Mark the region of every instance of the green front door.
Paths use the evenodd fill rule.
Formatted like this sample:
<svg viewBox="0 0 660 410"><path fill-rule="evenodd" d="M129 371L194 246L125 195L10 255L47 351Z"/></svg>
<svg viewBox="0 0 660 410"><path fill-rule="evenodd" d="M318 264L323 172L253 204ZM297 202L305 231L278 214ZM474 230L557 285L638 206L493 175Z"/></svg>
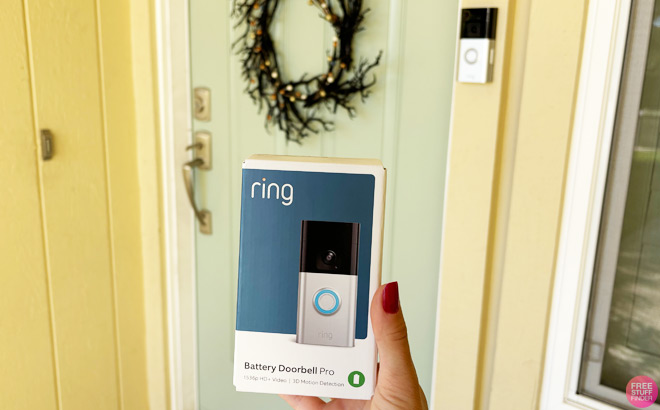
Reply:
<svg viewBox="0 0 660 410"><path fill-rule="evenodd" d="M422 386L430 398L434 342L442 208L449 123L458 1L365 0L363 7L371 9L364 22L364 29L355 38L355 57L373 58L382 50L384 54L381 64L375 71L377 82L366 103L355 100L357 115L352 121L345 113L325 114L336 122L334 131L311 136L299 144L286 142L281 132L264 130L264 112L260 113L244 91L246 84L240 75L239 58L232 52L231 45L238 32L233 29L230 0L190 0L190 26L192 87L208 87L211 91L211 116L209 121L193 121L193 131L209 130L213 143L213 170L197 173L196 188L199 204L213 213L213 234L196 234L198 401L200 409L275 409L288 407L275 395L236 393L232 381L239 229L241 166L242 160L254 153L299 155L380 158L388 169L388 189L383 261L383 282L398 280L414 358ZM327 62L326 52L332 45L333 33L330 26L318 17L319 12L306 1L282 1L271 30L281 59L281 76L291 79L320 72Z"/></svg>

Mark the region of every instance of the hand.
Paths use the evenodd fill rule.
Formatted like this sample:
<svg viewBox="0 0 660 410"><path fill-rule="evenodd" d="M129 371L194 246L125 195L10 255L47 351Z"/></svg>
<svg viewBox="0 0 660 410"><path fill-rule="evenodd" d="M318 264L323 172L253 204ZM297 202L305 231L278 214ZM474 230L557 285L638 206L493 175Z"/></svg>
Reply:
<svg viewBox="0 0 660 410"><path fill-rule="evenodd" d="M371 306L371 318L380 360L378 371L375 393L372 399L368 401L360 400L334 399L327 403L317 397L280 395L284 400L296 410L343 410L362 409L383 410L387 409L404 410L424 410L428 409L426 398L419 384L410 352L406 327L399 301L398 282L393 282L382 286L376 291Z"/></svg>

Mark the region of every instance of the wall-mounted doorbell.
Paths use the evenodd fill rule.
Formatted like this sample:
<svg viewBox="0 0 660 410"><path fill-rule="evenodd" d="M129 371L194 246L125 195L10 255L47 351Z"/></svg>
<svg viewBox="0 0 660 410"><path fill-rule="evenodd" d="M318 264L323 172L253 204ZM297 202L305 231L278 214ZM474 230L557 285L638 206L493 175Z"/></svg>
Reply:
<svg viewBox="0 0 660 410"><path fill-rule="evenodd" d="M492 77L494 58L494 51L497 16L497 8L471 8L462 10L458 62L458 81L466 83L484 83L492 81Z"/></svg>
<svg viewBox="0 0 660 410"><path fill-rule="evenodd" d="M360 225L355 223L313 221L302 220L297 326L296 339L297 343L350 347L354 347L357 295L357 283L359 236Z"/></svg>

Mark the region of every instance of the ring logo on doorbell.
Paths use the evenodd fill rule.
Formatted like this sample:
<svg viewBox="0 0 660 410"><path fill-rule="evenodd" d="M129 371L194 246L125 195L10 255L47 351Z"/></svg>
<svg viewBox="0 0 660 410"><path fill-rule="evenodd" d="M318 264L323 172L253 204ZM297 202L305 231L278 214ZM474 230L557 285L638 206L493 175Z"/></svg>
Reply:
<svg viewBox="0 0 660 410"><path fill-rule="evenodd" d="M333 346L354 347L355 331L359 237L360 225L356 223L303 220L301 226L300 267L299 277L296 339L297 343Z"/></svg>
<svg viewBox="0 0 660 410"><path fill-rule="evenodd" d="M473 8L462 10L458 63L458 81L466 83L484 83L492 81L493 70L495 37L497 14L497 8Z"/></svg>

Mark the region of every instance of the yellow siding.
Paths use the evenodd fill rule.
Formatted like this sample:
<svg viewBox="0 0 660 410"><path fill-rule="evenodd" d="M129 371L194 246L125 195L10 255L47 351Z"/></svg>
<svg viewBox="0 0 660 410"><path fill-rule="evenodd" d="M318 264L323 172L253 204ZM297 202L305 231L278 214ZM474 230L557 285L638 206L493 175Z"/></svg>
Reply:
<svg viewBox="0 0 660 410"><path fill-rule="evenodd" d="M439 409L472 409L477 396L480 335L483 311L484 291L489 254L491 214L493 204L496 155L506 99L504 91L509 67L510 35L506 28L509 23L509 0L492 1L491 6L499 8L494 75L493 83L482 85L457 83L454 90L452 127L450 140L443 237L441 268L442 272L440 288L436 348L436 368L435 403ZM483 7L483 3L473 0L465 0L460 7Z"/></svg>
<svg viewBox="0 0 660 410"><path fill-rule="evenodd" d="M8 172L0 179L0 227L0 359L0 398L3 408L32 409L148 409L146 370L145 330L136 131L131 60L130 1L92 0L55 3L43 0L11 1L0 15L0 34L4 40L0 53L0 82L3 98L0 102L0 159ZM42 161L38 153L40 128L52 129L55 151L52 161Z"/></svg>
<svg viewBox="0 0 660 410"><path fill-rule="evenodd" d="M530 22L525 63L525 79L523 84L510 203L510 212L501 278L501 303L497 320L497 331L489 405L490 409L520 410L538 408L554 272L559 237L564 187L567 165L586 15L587 0L546 0L532 2L529 18Z"/></svg>
<svg viewBox="0 0 660 410"><path fill-rule="evenodd" d="M27 12L33 75L37 128L51 128L55 138L55 157L41 165L43 199L56 337L55 349L59 364L61 399L64 408L116 409L119 401L118 370L115 324L113 275L109 228L102 110L100 106L99 73L95 6L93 2L61 2L57 5L45 0L28 1Z"/></svg>
<svg viewBox="0 0 660 410"><path fill-rule="evenodd" d="M0 162L0 249L0 407L19 410L52 409L56 407L57 400L47 286L46 261L44 255L44 238L42 233L38 179L36 165L37 155L34 134L22 3L14 1L3 5L0 15L0 36L2 43L0 50Z"/></svg>
<svg viewBox="0 0 660 410"><path fill-rule="evenodd" d="M133 93L130 18L130 0L97 0L99 24L99 43L102 74L101 86L103 95L107 172L109 196L110 223L112 236L116 293L117 342L120 347L118 353L123 404L123 410L143 410L148 408L147 393L144 299L142 272L140 216L140 189L138 181L137 136Z"/></svg>
<svg viewBox="0 0 660 410"><path fill-rule="evenodd" d="M538 408L545 345L571 126L573 117L587 1L525 0L494 0L490 4L499 8L495 77L493 84L482 86L456 84L453 105L454 111L443 245L442 276L437 348L435 408L510 410ZM460 7L478 7L484 5L473 0L464 0Z"/></svg>
<svg viewBox="0 0 660 410"><path fill-rule="evenodd" d="M140 191L140 214L142 245L142 267L143 271L146 342L147 381L148 401L152 409L164 409L169 408L168 372L166 359L167 355L167 336L164 282L162 270L165 265L164 252L165 247L162 232L162 199L160 175L158 112L158 74L155 63L156 48L155 39L155 16L153 1L130 1L133 82L135 98L135 112L138 160L138 183Z"/></svg>

